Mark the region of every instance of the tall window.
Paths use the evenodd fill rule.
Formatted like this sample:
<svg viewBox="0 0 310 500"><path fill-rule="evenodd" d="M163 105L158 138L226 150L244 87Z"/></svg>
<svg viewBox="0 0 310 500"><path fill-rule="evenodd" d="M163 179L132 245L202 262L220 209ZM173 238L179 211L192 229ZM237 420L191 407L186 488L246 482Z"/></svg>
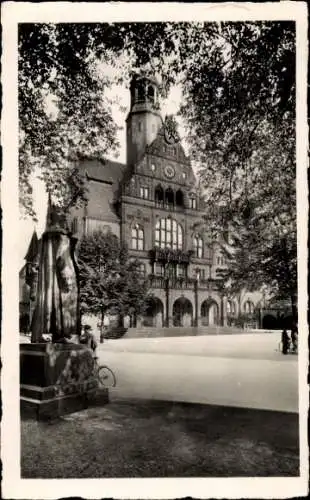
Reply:
<svg viewBox="0 0 310 500"><path fill-rule="evenodd" d="M226 264L226 260L224 256L223 255L219 255L218 257L217 255L217 265L218 265L222 266Z"/></svg>
<svg viewBox="0 0 310 500"><path fill-rule="evenodd" d="M146 271L146 267L144 263L140 263L138 269L139 274L143 277L145 277Z"/></svg>
<svg viewBox="0 0 310 500"><path fill-rule="evenodd" d="M179 277L185 277L186 275L186 268L184 264L177 264L176 267L176 276Z"/></svg>
<svg viewBox="0 0 310 500"><path fill-rule="evenodd" d="M190 199L190 208L195 209L197 209L197 202L196 198L192 197Z"/></svg>
<svg viewBox="0 0 310 500"><path fill-rule="evenodd" d="M148 199L149 197L149 188L144 186L141 186L140 189L140 197L144 199Z"/></svg>
<svg viewBox="0 0 310 500"><path fill-rule="evenodd" d="M234 302L229 300L228 302L227 300L227 314L234 315L236 314L236 307Z"/></svg>
<svg viewBox="0 0 310 500"><path fill-rule="evenodd" d="M176 193L176 206L183 207L184 203L183 198L184 200L183 194L181 190L178 190Z"/></svg>
<svg viewBox="0 0 310 500"><path fill-rule="evenodd" d="M196 276L198 280L205 280L205 269L198 268L196 271Z"/></svg>
<svg viewBox="0 0 310 500"><path fill-rule="evenodd" d="M247 313L253 313L254 311L254 306L253 302L252 302L248 300L248 301L245 302L244 307L244 312Z"/></svg>
<svg viewBox="0 0 310 500"><path fill-rule="evenodd" d="M132 239L132 249L139 250L143 250L144 248L144 232L141 226L137 225L135 225L132 229L131 235Z"/></svg>
<svg viewBox="0 0 310 500"><path fill-rule="evenodd" d="M174 193L172 189L171 188L167 188L165 192L165 207L169 209L171 209L174 207L175 201Z"/></svg>
<svg viewBox="0 0 310 500"><path fill-rule="evenodd" d="M197 235L195 235L193 239L194 251L196 257L201 258L202 258L203 254L203 241L201 237Z"/></svg>
<svg viewBox="0 0 310 500"><path fill-rule="evenodd" d="M170 248L174 250L183 248L183 231L181 225L174 220L169 218L164 218L159 220L156 224L155 229L155 245L161 248Z"/></svg>
<svg viewBox="0 0 310 500"><path fill-rule="evenodd" d="M155 188L155 204L158 208L159 207L163 206L164 202L164 191L163 189L160 185Z"/></svg>
<svg viewBox="0 0 310 500"><path fill-rule="evenodd" d="M148 87L148 97L151 102L154 102L155 98L155 93L154 89L150 84Z"/></svg>

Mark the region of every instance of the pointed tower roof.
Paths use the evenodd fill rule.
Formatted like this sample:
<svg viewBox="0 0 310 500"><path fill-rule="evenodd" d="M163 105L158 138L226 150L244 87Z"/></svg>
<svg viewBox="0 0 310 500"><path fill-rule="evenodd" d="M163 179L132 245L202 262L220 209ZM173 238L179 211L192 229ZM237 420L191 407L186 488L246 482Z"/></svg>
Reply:
<svg viewBox="0 0 310 500"><path fill-rule="evenodd" d="M58 207L53 204L51 199L51 195L49 192L48 199L48 203L46 221L46 225L45 232L57 232L68 233L69 230L67 222L66 214Z"/></svg>
<svg viewBox="0 0 310 500"><path fill-rule="evenodd" d="M50 227L52 220L52 207L51 194L52 193L48 192L48 196L47 209L46 221L45 230L48 230L49 226Z"/></svg>
<svg viewBox="0 0 310 500"><path fill-rule="evenodd" d="M24 259L27 261L25 262L33 262L35 259L38 253L39 249L39 241L37 235L36 230L34 230L27 252Z"/></svg>

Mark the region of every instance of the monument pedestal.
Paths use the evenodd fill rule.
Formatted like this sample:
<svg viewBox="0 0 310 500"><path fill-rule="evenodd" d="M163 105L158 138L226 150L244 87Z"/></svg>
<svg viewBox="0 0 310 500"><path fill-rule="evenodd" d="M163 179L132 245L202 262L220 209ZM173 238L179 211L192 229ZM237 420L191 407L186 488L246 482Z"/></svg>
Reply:
<svg viewBox="0 0 310 500"><path fill-rule="evenodd" d="M56 418L62 415L87 408L98 391L98 382L93 373L93 361L91 352L85 346L78 344L67 344L35 343L33 344L20 344L20 407L22 416L31 416L39 420ZM102 403L108 403L108 389L102 392Z"/></svg>

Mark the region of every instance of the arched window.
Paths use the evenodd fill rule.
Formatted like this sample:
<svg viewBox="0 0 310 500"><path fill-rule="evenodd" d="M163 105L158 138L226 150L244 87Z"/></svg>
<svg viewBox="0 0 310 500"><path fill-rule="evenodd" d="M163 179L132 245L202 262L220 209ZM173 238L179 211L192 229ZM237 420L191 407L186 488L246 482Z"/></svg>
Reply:
<svg viewBox="0 0 310 500"><path fill-rule="evenodd" d="M163 188L159 185L155 188L155 205L158 207L162 207L164 203L164 192Z"/></svg>
<svg viewBox="0 0 310 500"><path fill-rule="evenodd" d="M217 265L223 266L226 265L226 259L224 255L223 254L219 254L216 259Z"/></svg>
<svg viewBox="0 0 310 500"><path fill-rule="evenodd" d="M138 225L136 225L132 227L131 235L132 239L132 249L139 250L143 250L144 248L144 232L142 227Z"/></svg>
<svg viewBox="0 0 310 500"><path fill-rule="evenodd" d="M140 197L144 199L148 199L149 197L149 187L145 186L140 186Z"/></svg>
<svg viewBox="0 0 310 500"><path fill-rule="evenodd" d="M149 85L148 88L148 99L152 102L156 101L155 100L155 94L154 87L151 85Z"/></svg>
<svg viewBox="0 0 310 500"><path fill-rule="evenodd" d="M194 195L190 195L189 201L190 203L190 208L193 209L197 209L197 200L195 196Z"/></svg>
<svg viewBox="0 0 310 500"><path fill-rule="evenodd" d="M144 101L145 99L145 87L143 82L138 82L136 88L136 97L137 101Z"/></svg>
<svg viewBox="0 0 310 500"><path fill-rule="evenodd" d="M234 302L229 300L228 302L227 300L227 314L231 315L235 315L236 313L236 307Z"/></svg>
<svg viewBox="0 0 310 500"><path fill-rule="evenodd" d="M166 208L173 208L174 206L174 193L172 189L171 188L167 188L165 192L165 204Z"/></svg>
<svg viewBox="0 0 310 500"><path fill-rule="evenodd" d="M183 230L181 225L174 220L170 218L164 218L159 220L156 224L155 229L155 245L161 248L181 249L183 248Z"/></svg>
<svg viewBox="0 0 310 500"><path fill-rule="evenodd" d="M244 312L247 313L253 313L254 311L254 306L253 302L252 302L249 300L245 302L244 307Z"/></svg>
<svg viewBox="0 0 310 500"><path fill-rule="evenodd" d="M197 235L195 235L193 239L194 251L195 257L202 258L203 254L203 241L201 237Z"/></svg>
<svg viewBox="0 0 310 500"><path fill-rule="evenodd" d="M178 190L176 193L176 206L183 207L184 203L184 199L183 194L181 190Z"/></svg>

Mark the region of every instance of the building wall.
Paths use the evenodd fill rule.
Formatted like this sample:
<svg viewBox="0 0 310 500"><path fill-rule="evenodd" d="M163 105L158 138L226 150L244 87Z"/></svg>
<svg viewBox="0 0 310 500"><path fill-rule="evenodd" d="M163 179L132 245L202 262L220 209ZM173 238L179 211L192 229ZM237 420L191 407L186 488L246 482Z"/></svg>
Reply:
<svg viewBox="0 0 310 500"><path fill-rule="evenodd" d="M127 133L127 166L121 182L111 180L111 170L108 178L100 180L88 178L89 198L87 207L76 210L71 219L79 235L99 229L109 229L128 245L131 258L138 258L145 267L146 276L154 273L154 267L150 259L150 250L155 248L155 225L160 219L169 217L181 225L183 232L183 252L194 251L193 238L198 235L203 241L203 255L199 257L193 254L187 269L187 277L193 280L185 285L179 284L169 288L169 310L166 312L167 293L161 281L153 281L152 293L161 301L164 318L169 317L170 324L173 324L174 305L177 300L186 303L192 312L192 317L202 321L202 311L206 315L210 307L219 322L226 324L227 316L227 298L221 296L218 290L219 270L226 268L228 264L225 252L219 241L211 241L203 226L204 207L190 162L179 141L171 142L167 137L167 128L158 112L156 83L152 80L139 77L131 86L131 108L126 121ZM160 187L165 191L169 189L183 197L183 203L169 208L160 207L156 201L155 191ZM246 293L237 298L230 299L234 304L234 315L241 315L244 311L244 304L249 301L256 307L261 299L260 293ZM144 233L144 248L140 250L132 248L132 231L134 227L142 228ZM193 282L198 270L200 274L199 282Z"/></svg>

